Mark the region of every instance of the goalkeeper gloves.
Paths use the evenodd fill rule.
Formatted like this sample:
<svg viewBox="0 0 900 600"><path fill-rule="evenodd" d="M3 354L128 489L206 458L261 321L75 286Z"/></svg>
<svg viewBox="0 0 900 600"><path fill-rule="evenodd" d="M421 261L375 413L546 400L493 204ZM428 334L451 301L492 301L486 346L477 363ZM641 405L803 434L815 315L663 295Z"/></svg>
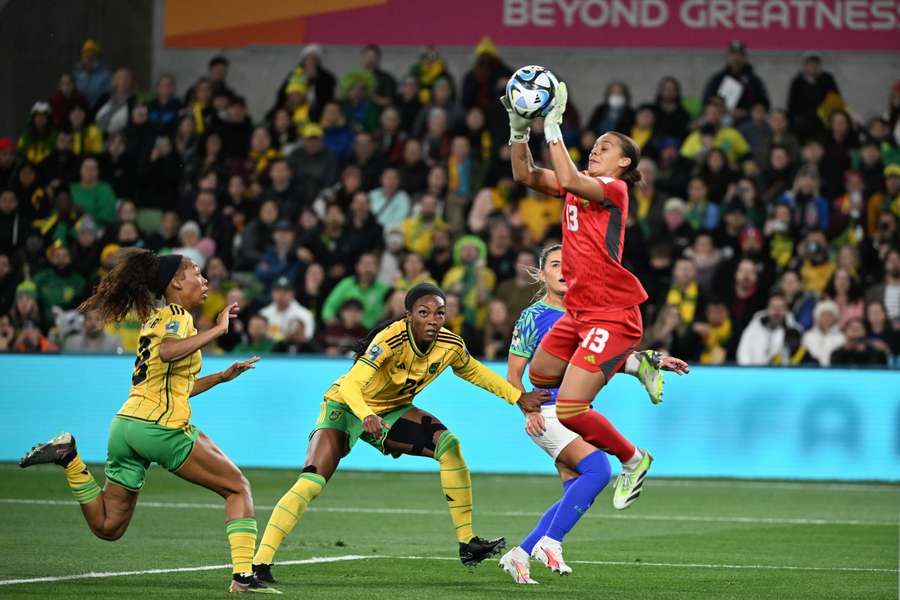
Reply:
<svg viewBox="0 0 900 600"><path fill-rule="evenodd" d="M565 83L560 81L557 87L553 106L550 111L544 118L544 133L547 144L559 142L562 138L561 126L567 102L567 88Z"/></svg>
<svg viewBox="0 0 900 600"><path fill-rule="evenodd" d="M501 103L508 114L510 126L510 136L509 143L526 143L529 141L531 120L524 117L515 112L510 105L506 95L500 98Z"/></svg>

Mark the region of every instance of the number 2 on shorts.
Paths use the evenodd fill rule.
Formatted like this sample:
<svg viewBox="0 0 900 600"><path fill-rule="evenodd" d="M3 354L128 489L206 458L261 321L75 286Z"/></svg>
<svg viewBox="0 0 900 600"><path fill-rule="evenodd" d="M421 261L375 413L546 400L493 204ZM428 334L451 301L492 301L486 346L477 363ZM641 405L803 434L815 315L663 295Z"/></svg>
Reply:
<svg viewBox="0 0 900 600"><path fill-rule="evenodd" d="M582 342L581 346L597 353L602 353L605 347L610 335L608 331L604 329L595 327L591 329Z"/></svg>

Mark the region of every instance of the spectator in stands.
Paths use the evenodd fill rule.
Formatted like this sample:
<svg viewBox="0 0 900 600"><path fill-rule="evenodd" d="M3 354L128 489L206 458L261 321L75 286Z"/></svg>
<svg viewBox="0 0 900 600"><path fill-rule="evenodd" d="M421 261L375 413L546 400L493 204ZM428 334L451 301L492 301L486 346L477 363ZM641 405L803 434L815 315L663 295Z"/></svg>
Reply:
<svg viewBox="0 0 900 600"><path fill-rule="evenodd" d="M231 262L234 230L230 221L224 217L218 209L218 203L215 193L209 190L200 190L196 197L194 206L195 220L201 231L201 237L213 240L216 246L216 255L223 259L228 266Z"/></svg>
<svg viewBox="0 0 900 600"><path fill-rule="evenodd" d="M464 128L465 116L463 109L454 101L452 83L447 78L439 78L434 83L431 101L425 104L419 113L416 121L413 125L412 133L415 137L422 138L426 133L430 137L438 137L433 130L434 126L433 119L436 114L443 114L443 129L451 135L460 131Z"/></svg>
<svg viewBox="0 0 900 600"><path fill-rule="evenodd" d="M46 102L38 101L31 108L28 126L19 138L17 146L18 153L26 160L35 165L41 164L55 149L56 133L52 125L50 105Z"/></svg>
<svg viewBox="0 0 900 600"><path fill-rule="evenodd" d="M40 165L40 180L46 184L45 190L48 196L53 196L61 189L68 190L69 185L78 178L80 162L73 150L73 135L68 132L61 132L57 135L55 151ZM35 216L47 216L43 214L35 214Z"/></svg>
<svg viewBox="0 0 900 600"><path fill-rule="evenodd" d="M348 72L342 79L341 84L342 108L352 129L359 131L373 132L378 126L379 122L379 111L376 104L371 100L375 85L374 79L368 71L362 70Z"/></svg>
<svg viewBox="0 0 900 600"><path fill-rule="evenodd" d="M666 239L673 247L673 255L678 256L683 254L684 250L693 243L694 231L686 220L686 216L688 208L684 200L675 196L665 201L663 212L663 218L660 230L654 233L654 239Z"/></svg>
<svg viewBox="0 0 900 600"><path fill-rule="evenodd" d="M88 39L82 44L80 59L73 69L73 75L78 90L86 99L90 107L95 107L101 96L106 92L109 87L112 76L111 71L101 64L98 57L101 48L93 39Z"/></svg>
<svg viewBox="0 0 900 600"><path fill-rule="evenodd" d="M10 184L14 174L18 165L18 158L16 154L16 144L11 137L0 137L0 188L4 188Z"/></svg>
<svg viewBox="0 0 900 600"><path fill-rule="evenodd" d="M867 205L870 200L867 196L862 175L858 170L851 169L845 172L844 181L845 193L834 199L830 216L830 236L837 244L845 244L858 245L865 239L866 213Z"/></svg>
<svg viewBox="0 0 900 600"><path fill-rule="evenodd" d="M370 191L375 188L385 168L385 162L381 156L376 153L376 148L373 136L368 132L362 131L357 133L354 139L352 151L352 155L349 159L347 164L355 166L359 168L362 176L362 188L366 191Z"/></svg>
<svg viewBox="0 0 900 600"><path fill-rule="evenodd" d="M713 147L719 148L725 151L732 165L737 164L738 159L750 151L750 147L736 128L724 125L722 120L724 109L720 100L714 99L705 104L703 116L700 127L688 135L681 147L681 155L693 161L703 151Z"/></svg>
<svg viewBox="0 0 900 600"><path fill-rule="evenodd" d="M0 315L6 315L15 300L15 294L16 288L20 281L18 273L13 268L13 264L8 254L4 253L0 253Z"/></svg>
<svg viewBox="0 0 900 600"><path fill-rule="evenodd" d="M354 261L355 254L358 250L355 246L355 241L351 239L345 228L346 219L344 211L336 204L329 204L327 208L321 225L308 230L303 231L297 243L298 248L297 255L304 262L316 261L324 265L330 281L336 281L344 276L350 269ZM302 223L307 213L305 210L301 218Z"/></svg>
<svg viewBox="0 0 900 600"><path fill-rule="evenodd" d="M346 240L350 243L350 248L345 251L354 260L363 252L375 250L380 250L383 244L383 228L377 221L371 210L369 195L359 190L354 195L351 202L345 227Z"/></svg>
<svg viewBox="0 0 900 600"><path fill-rule="evenodd" d="M396 168L388 168L383 170L380 178L381 186L371 192L369 197L372 211L380 225L386 230L399 227L409 214L411 207L411 202L408 194L400 188L400 175Z"/></svg>
<svg viewBox="0 0 900 600"><path fill-rule="evenodd" d="M288 156L287 163L291 171L299 181L299 189L301 201L305 203L312 202L321 190L336 183L338 176L338 157L324 145L324 133L322 128L319 124L309 123L302 128L303 144Z"/></svg>
<svg viewBox="0 0 900 600"><path fill-rule="evenodd" d="M88 114L83 106L79 104L74 104L66 115L63 127L72 137L72 151L79 156L100 154L103 150L103 135L96 125L87 121Z"/></svg>
<svg viewBox="0 0 900 600"><path fill-rule="evenodd" d="M318 323L327 293L327 289L325 285L325 271L321 264L314 262L309 265L295 287L295 296L298 302L312 312Z"/></svg>
<svg viewBox="0 0 900 600"><path fill-rule="evenodd" d="M408 193L412 195L422 191L426 188L429 171L429 167L423 159L423 150L421 142L417 139L411 138L404 141L402 162L399 168L401 180L401 188Z"/></svg>
<svg viewBox="0 0 900 600"><path fill-rule="evenodd" d="M58 347L47 338L37 326L28 321L19 331L14 346L14 351L20 353L53 353L58 351Z"/></svg>
<svg viewBox="0 0 900 600"><path fill-rule="evenodd" d="M838 321L839 310L837 304L830 300L821 300L816 305L814 312L814 326L803 334L802 340L803 348L822 366L826 367L830 365L832 353L837 349L843 346L846 341Z"/></svg>
<svg viewBox="0 0 900 600"><path fill-rule="evenodd" d="M852 166L851 153L859 147L859 139L853 122L849 114L843 110L836 110L831 115L829 123L829 132L825 147L824 168L822 172L825 184L824 189L826 196L831 197L838 196L844 192L843 174Z"/></svg>
<svg viewBox="0 0 900 600"><path fill-rule="evenodd" d="M242 160L248 155L250 138L253 130L252 122L247 112L246 100L240 96L234 96L228 102L225 119L215 118L212 126L221 139L222 146L221 150L222 158L226 160Z"/></svg>
<svg viewBox="0 0 900 600"><path fill-rule="evenodd" d="M272 351L274 343L268 336L268 323L266 318L259 314L250 315L246 328L246 334L242 342L236 345L231 351L232 354L253 355L265 354Z"/></svg>
<svg viewBox="0 0 900 600"><path fill-rule="evenodd" d="M336 323L338 309L348 300L353 299L359 300L363 308L362 325L367 328L371 328L378 320L383 311L385 295L389 288L386 284L376 279L379 267L377 254L366 252L357 259L354 275L343 278L329 295L322 308L322 318L325 323Z"/></svg>
<svg viewBox="0 0 900 600"><path fill-rule="evenodd" d="M800 326L805 330L813 326L813 311L817 301L816 295L803 289L799 274L794 270L788 269L782 273L776 289L785 297L789 309Z"/></svg>
<svg viewBox="0 0 900 600"><path fill-rule="evenodd" d="M508 278L498 285L494 297L504 303L510 316L518 315L535 300L540 287L536 282L533 274L538 266L534 253L529 250L520 250L517 254L514 277Z"/></svg>
<svg viewBox="0 0 900 600"><path fill-rule="evenodd" d="M432 234L432 243L430 256L426 264L427 269L437 281L442 282L448 272L453 266L453 245L450 231L446 229L436 229Z"/></svg>
<svg viewBox="0 0 900 600"><path fill-rule="evenodd" d="M423 104L420 100L419 87L418 82L413 75L408 75L402 80L398 94L394 100L394 104L400 113L402 130L409 133L413 132L415 124L418 120L419 115L423 108Z"/></svg>
<svg viewBox="0 0 900 600"><path fill-rule="evenodd" d="M438 213L438 199L432 194L425 193L419 200L417 206L418 212L412 216L405 219L401 222L400 227L404 236L406 249L426 257L431 255L434 233L439 230L446 230L448 225Z"/></svg>
<svg viewBox="0 0 900 600"><path fill-rule="evenodd" d="M700 349L699 338L688 328L682 323L678 307L666 304L661 307L651 328L645 332L645 343L648 348L664 352L671 355L689 357L686 359L691 360L697 357Z"/></svg>
<svg viewBox="0 0 900 600"><path fill-rule="evenodd" d="M64 309L72 309L78 305L87 291L87 283L83 276L72 269L70 249L58 242L49 249L49 267L37 273L34 277L34 283L37 288L39 303L41 307L42 322L47 328L53 321L53 308L57 306Z"/></svg>
<svg viewBox="0 0 900 600"><path fill-rule="evenodd" d="M502 78L508 78L512 73L512 69L502 61L493 42L490 37L484 36L475 49L475 61L472 67L464 76L462 90L462 106L467 110L477 107L484 111L495 105L497 96L496 91L498 81Z"/></svg>
<svg viewBox="0 0 900 600"><path fill-rule="evenodd" d="M381 63L382 53L380 47L374 44L367 44L361 51L361 65L363 69L370 73L375 82L372 99L382 110L392 104L397 89L397 84L395 78L389 73L381 69Z"/></svg>
<svg viewBox="0 0 900 600"><path fill-rule="evenodd" d="M320 115L325 104L335 98L335 92L337 81L335 77L323 64L323 50L318 44L309 44L301 51L299 65L293 70L292 74L302 74L305 78L309 88L308 94L312 104L311 117L315 121ZM290 76L285 81L280 92L281 96Z"/></svg>
<svg viewBox="0 0 900 600"><path fill-rule="evenodd" d="M198 81L186 94L186 105L201 99L205 104L214 95L232 96L236 94L227 84L227 78L230 65L228 58L222 55L215 55L207 62L207 73L205 77L201 77Z"/></svg>
<svg viewBox="0 0 900 600"><path fill-rule="evenodd" d="M450 96L453 97L452 77L447 69L447 65L434 46L426 46L416 62L410 67L410 73L415 79L419 88L419 99L423 104L427 104L434 98L433 89L439 80L444 80L449 86Z"/></svg>
<svg viewBox="0 0 900 600"><path fill-rule="evenodd" d="M818 137L824 134L824 128L818 113L819 109L829 94L841 95L833 75L821 69L821 55L817 52L806 52L803 57L803 64L801 70L792 80L789 88L787 110L793 131L801 138Z"/></svg>
<svg viewBox="0 0 900 600"><path fill-rule="evenodd" d="M886 352L892 357L893 363L900 354L900 334L892 325L888 317L885 306L880 301L868 302L866 308L866 317L865 322L868 338L876 348Z"/></svg>
<svg viewBox="0 0 900 600"><path fill-rule="evenodd" d="M57 129L61 129L68 124L69 116L72 108L76 106L80 106L85 114L90 111L91 107L87 99L82 93L77 90L75 81L73 77L70 73L63 73L59 79L56 91L48 100L51 109L53 126Z"/></svg>
<svg viewBox="0 0 900 600"><path fill-rule="evenodd" d="M839 326L843 327L850 319L864 319L864 305L859 281L846 270L838 268L833 274L824 292L824 297L835 302L839 310Z"/></svg>
<svg viewBox="0 0 900 600"><path fill-rule="evenodd" d="M789 189L793 183L795 171L791 157L786 148L778 145L772 145L768 161L763 174L764 186L761 191L761 198L763 202L767 206Z"/></svg>
<svg viewBox="0 0 900 600"><path fill-rule="evenodd" d="M302 133L291 119L289 111L284 107L276 109L271 119L268 130L271 137L273 146L287 156L291 154L295 149L302 145L300 142L300 136ZM306 122L302 127L311 124Z"/></svg>
<svg viewBox="0 0 900 600"><path fill-rule="evenodd" d="M504 218L495 218L490 222L487 249L486 264L495 276L497 282L503 282L515 276L515 272L517 260L517 253L514 245L512 228Z"/></svg>
<svg viewBox="0 0 900 600"><path fill-rule="evenodd" d="M886 252L884 263L884 277L882 283L876 285L869 289L866 295L866 302L881 302L885 307L894 329L900 329L900 249L893 248Z"/></svg>
<svg viewBox="0 0 900 600"><path fill-rule="evenodd" d="M175 96L175 80L173 75L163 74L157 80L155 97L148 104L149 120L157 134L172 136L175 132L178 116L182 109L181 100Z"/></svg>
<svg viewBox="0 0 900 600"><path fill-rule="evenodd" d="M407 252L403 259L401 270L401 276L395 281L394 286L395 290L407 291L416 285L422 283L437 284L425 267L425 262L423 257L415 252Z"/></svg>
<svg viewBox="0 0 900 600"><path fill-rule="evenodd" d="M282 276L277 279L272 286L272 302L258 313L265 317L268 323L268 336L276 342L283 340L289 334L291 322L298 320L302 322L308 339L314 338L315 332L315 320L311 311L303 306L295 299L293 282L289 278Z"/></svg>
<svg viewBox="0 0 900 600"><path fill-rule="evenodd" d="M19 247L23 245L28 232L27 221L24 216L24 211L20 211L17 195L13 190L7 189L0 191L0 252L9 255L13 255Z"/></svg>
<svg viewBox="0 0 900 600"><path fill-rule="evenodd" d="M76 205L87 214L91 216L100 228L104 228L112 224L116 217L116 200L115 195L110 185L104 181L99 181L99 167L96 159L88 157L82 161L80 169L80 179L78 183L73 183L70 188L71 195Z"/></svg>
<svg viewBox="0 0 900 600"><path fill-rule="evenodd" d="M725 99L727 104L731 109L734 122L739 123L748 117L750 109L754 103L759 102L768 107L770 103L765 85L755 72L751 64L747 60L745 43L735 39L728 46L727 53L726 66L720 71L712 75L705 86L702 98L704 105L713 97L719 96Z"/></svg>
<svg viewBox="0 0 900 600"><path fill-rule="evenodd" d="M323 349L319 343L309 335L308 335L303 321L299 320L294 320L289 323L285 338L274 345L271 351L275 353L289 354L293 355L300 354L311 354L322 353Z"/></svg>
<svg viewBox="0 0 900 600"><path fill-rule="evenodd" d="M468 325L481 329L485 320L486 303L496 284L496 276L492 270L486 266L487 256L487 247L481 239L473 235L466 235L459 239L454 246L454 266L446 274L442 282L442 287L449 292L459 295L462 301L462 312Z"/></svg>
<svg viewBox="0 0 900 600"><path fill-rule="evenodd" d="M273 161L269 170L270 183L263 192L265 198L274 200L278 202L280 216L292 223L296 221L303 207L302 192L295 183L293 175L287 161L282 158L278 158Z"/></svg>
<svg viewBox="0 0 900 600"><path fill-rule="evenodd" d="M758 163L764 163L768 155L768 151L769 145L773 136L767 106L761 102L757 102L752 105L750 112L750 118L741 123L737 128L749 145L754 157Z"/></svg>
<svg viewBox="0 0 900 600"><path fill-rule="evenodd" d="M320 336L320 343L324 348L326 354L347 356L353 353L359 340L367 335L368 328L363 324L364 310L362 302L354 298L349 298L341 304L338 313L338 319L326 324Z"/></svg>
<svg viewBox="0 0 900 600"><path fill-rule="evenodd" d="M500 299L493 299L488 303L487 316L484 331L482 349L481 353L487 360L505 360L508 355L512 330L509 317L508 307Z"/></svg>
<svg viewBox="0 0 900 600"><path fill-rule="evenodd" d="M96 354L109 353L116 353L120 343L117 337L105 331L103 323L98 311L87 311L84 315L83 331L67 337L62 343L62 352L67 353L92 353Z"/></svg>
<svg viewBox="0 0 900 600"><path fill-rule="evenodd" d="M185 256L197 264L201 271L205 269L207 257L201 245L201 229L195 221L189 220L182 224L179 230L179 241L181 246L174 249L173 253L180 254Z"/></svg>
<svg viewBox="0 0 900 600"><path fill-rule="evenodd" d="M332 101L324 104L322 111L321 124L324 134L324 146L337 157L342 160L348 158L353 149L354 141L354 135L352 130L348 125L338 103Z"/></svg>
<svg viewBox="0 0 900 600"><path fill-rule="evenodd" d="M688 192L687 211L685 215L685 221L696 231L713 231L718 227L720 214L719 206L715 202L711 202L708 196L708 189L705 181L699 177L693 177L688 184Z"/></svg>
<svg viewBox="0 0 900 600"><path fill-rule="evenodd" d="M245 164L245 169L249 174L252 181L266 182L269 168L276 160L283 159L283 155L277 148L273 147L272 138L268 129L264 126L260 125L253 130L250 140L250 149Z"/></svg>
<svg viewBox="0 0 900 600"><path fill-rule="evenodd" d="M116 197L134 197L135 188L137 183L137 165L135 159L127 150L127 139L124 133L120 132L108 136L106 150L99 157L101 179L108 182L112 187Z"/></svg>
<svg viewBox="0 0 900 600"><path fill-rule="evenodd" d="M13 352L16 338L16 331L12 324L9 316L5 314L0 314L0 353Z"/></svg>
<svg viewBox="0 0 900 600"><path fill-rule="evenodd" d="M673 137L660 138L659 146L659 159L655 181L656 187L663 197L684 197L687 192L687 185L691 171L691 160L680 155L681 140Z"/></svg>
<svg viewBox="0 0 900 600"><path fill-rule="evenodd" d="M874 138L866 137L862 142L858 156L854 156L854 161L858 160L858 169L863 177L865 194L872 198L867 205L867 213L877 213L881 208L881 195L885 190L885 178L884 171L885 167L882 158L880 145Z"/></svg>
<svg viewBox="0 0 900 600"><path fill-rule="evenodd" d="M778 271L787 267L793 262L795 246L795 235L792 225L791 207L781 201L773 206L771 218L765 222L763 233L769 250L769 256Z"/></svg>
<svg viewBox="0 0 900 600"><path fill-rule="evenodd" d="M727 348L731 345L732 331L732 326L727 307L721 299L713 298L706 305L705 320L693 324L692 331L701 341L701 352L699 358L700 364L713 365L719 365L725 363L727 356Z"/></svg>
<svg viewBox="0 0 900 600"><path fill-rule="evenodd" d="M673 271L672 284L667 294L665 303L678 309L681 326L690 327L705 311L704 301L702 297L695 264L689 258L680 258L675 261Z"/></svg>
<svg viewBox="0 0 900 600"><path fill-rule="evenodd" d="M729 312L731 316L734 333L734 341L738 340L744 329L756 312L766 307L766 296L765 291L759 282L759 277L755 263L747 258L737 262L737 267L733 272L733 284L729 290L728 297Z"/></svg>
<svg viewBox="0 0 900 600"><path fill-rule="evenodd" d="M661 79L657 87L657 92L654 107L656 112L655 131L660 138L673 138L680 143L687 135L690 116L682 104L680 81L673 77L668 76Z"/></svg>
<svg viewBox="0 0 900 600"><path fill-rule="evenodd" d="M777 200L788 205L793 211L792 224L798 228L798 233L804 234L813 229L828 230L830 223L830 208L828 202L820 193L820 182L818 173L815 167L806 165L800 168L795 176L792 188L781 195Z"/></svg>
<svg viewBox="0 0 900 600"><path fill-rule="evenodd" d="M98 126L104 134L110 134L125 129L131 119L131 113L137 102L133 89L133 79L131 71L127 69L121 68L116 70L111 79L109 90L99 98L95 106L95 119Z"/></svg>
<svg viewBox="0 0 900 600"><path fill-rule="evenodd" d="M864 322L860 319L852 319L845 324L843 331L846 341L844 345L833 352L831 358L831 364L837 366L886 366L888 362L888 355L883 345L867 339Z"/></svg>
<svg viewBox="0 0 900 600"><path fill-rule="evenodd" d="M776 292L768 299L768 307L764 310L755 313L741 335L740 341L737 352L737 361L739 365L753 365L782 364L788 355L785 339L787 332L792 329L799 334L799 327L792 315L787 309L787 304L783 295Z"/></svg>
<svg viewBox="0 0 900 600"><path fill-rule="evenodd" d="M636 114L631 106L631 94L627 85L622 82L616 81L609 84L604 93L604 102L596 106L586 126L598 136L610 131L616 131L628 135L631 131Z"/></svg>
<svg viewBox="0 0 900 600"><path fill-rule="evenodd" d="M295 250L295 230L289 221L281 219L274 226L272 236L273 243L269 248L260 258L255 270L256 277L263 283L268 286L281 277L286 277L289 281L294 281L302 269L303 265L298 259Z"/></svg>

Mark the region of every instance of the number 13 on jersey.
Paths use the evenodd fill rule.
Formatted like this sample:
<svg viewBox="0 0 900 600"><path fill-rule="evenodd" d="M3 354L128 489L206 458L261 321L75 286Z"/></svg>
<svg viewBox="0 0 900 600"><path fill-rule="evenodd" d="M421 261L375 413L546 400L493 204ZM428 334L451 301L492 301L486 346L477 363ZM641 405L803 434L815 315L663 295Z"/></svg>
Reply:
<svg viewBox="0 0 900 600"><path fill-rule="evenodd" d="M578 219L578 206L574 204L567 204L566 207L566 222L568 230L573 231L578 231L579 226Z"/></svg>

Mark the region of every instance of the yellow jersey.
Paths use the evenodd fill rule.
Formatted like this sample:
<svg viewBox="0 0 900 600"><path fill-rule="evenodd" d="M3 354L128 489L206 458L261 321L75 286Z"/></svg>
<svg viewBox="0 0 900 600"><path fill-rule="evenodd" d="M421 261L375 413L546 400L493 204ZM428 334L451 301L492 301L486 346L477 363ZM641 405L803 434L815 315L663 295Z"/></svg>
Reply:
<svg viewBox="0 0 900 600"><path fill-rule="evenodd" d="M361 420L372 414L384 414L400 407L411 404L415 396L440 375L447 367L451 367L456 375L504 399L511 404L515 404L523 393L497 374L469 355L462 338L442 327L436 338L427 349L422 350L417 347L407 320L402 319L393 323L377 334L365 352L346 374L339 378L325 393L325 399L344 404Z"/></svg>
<svg viewBox="0 0 900 600"><path fill-rule="evenodd" d="M166 338L183 339L197 334L191 314L180 305L171 304L156 310L141 328L129 397L118 412L117 416L155 423L166 427L181 428L189 424L191 412L189 397L201 368L201 350L175 361L163 362L159 356L160 343Z"/></svg>

